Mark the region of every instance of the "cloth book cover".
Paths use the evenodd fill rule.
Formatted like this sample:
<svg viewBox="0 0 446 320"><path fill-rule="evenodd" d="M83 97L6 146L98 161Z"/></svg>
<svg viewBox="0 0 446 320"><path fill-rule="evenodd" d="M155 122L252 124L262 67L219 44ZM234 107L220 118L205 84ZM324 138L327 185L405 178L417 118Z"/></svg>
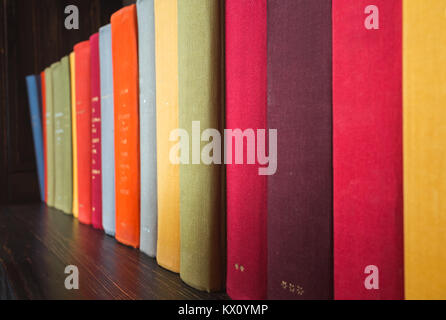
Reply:
<svg viewBox="0 0 446 320"><path fill-rule="evenodd" d="M42 122L41 117L42 115L41 110L40 75L31 75L26 77L28 97L29 109L32 129L34 146L37 174L39 184L40 198L43 203L45 199L44 194L45 190L44 183L44 154L43 145Z"/></svg>
<svg viewBox="0 0 446 320"><path fill-rule="evenodd" d="M196 289L208 291L218 291L224 289L225 275L225 245L226 241L223 187L224 173L220 158L208 165L200 161L201 146L204 154L211 141L200 141L200 130L213 129L221 132L224 127L224 10L224 2L213 0L192 0L190 1L178 1L179 112L179 127L186 131L192 142L191 153L198 153L198 164L193 164L195 156L189 154L186 158L190 164L180 164L180 221L181 249L180 276L183 281ZM221 146L217 144L212 151L208 150L208 155L221 153ZM198 139L193 136L196 129L192 129L194 121L199 122Z"/></svg>
<svg viewBox="0 0 446 320"><path fill-rule="evenodd" d="M54 127L55 177L55 207L67 214L72 214L73 189L72 174L72 137L71 114L71 103L70 72L69 57L66 56L52 66L53 80L54 118Z"/></svg>
<svg viewBox="0 0 446 320"><path fill-rule="evenodd" d="M73 51L70 55L70 74L71 82L70 80L71 90L71 106L72 140L72 152L73 174L73 214L76 219L79 213L78 206L78 183L77 160L77 135L76 122L77 118L76 113L76 103L75 80L75 54Z"/></svg>
<svg viewBox="0 0 446 320"><path fill-rule="evenodd" d="M334 290L336 299L403 299L403 206L402 161L402 23L401 0L389 1L381 0L373 2L375 8L369 6L370 2L365 0L356 1L338 0L333 2L333 130L334 200ZM367 278L374 267L378 268L377 279Z"/></svg>
<svg viewBox="0 0 446 320"><path fill-rule="evenodd" d="M268 47L267 55L268 129L277 129L277 170L275 174L268 177L268 299L331 299L333 295L332 186L332 7L332 1L325 0L298 1L294 0L267 1L267 27Z"/></svg>
<svg viewBox="0 0 446 320"><path fill-rule="evenodd" d="M41 95L42 111L41 115L42 125L42 132L43 148L44 170L43 175L44 173L44 202L47 203L47 193L48 189L47 172L47 144L46 113L46 94L45 75L45 71L40 72L41 85L40 87L41 91Z"/></svg>
<svg viewBox="0 0 446 320"><path fill-rule="evenodd" d="M226 145L232 149L232 156L226 167L227 186L227 281L226 287L229 296L234 299L255 300L266 299L267 278L266 274L267 258L266 220L267 216L266 193L267 177L259 174L259 163L251 164L246 163L238 164L235 160L235 138L230 143ZM226 128L231 129L251 130L266 129L266 112L267 96L266 92L267 76L267 39L266 35L267 21L267 0L250 0L246 1L232 0L226 0Z"/></svg>
<svg viewBox="0 0 446 320"><path fill-rule="evenodd" d="M170 141L170 132L179 128L178 99L178 37L177 0L154 0L155 24L156 90L156 117L157 139L157 167L158 221L157 260L159 265L174 272L180 272L180 216L179 199L180 195L179 182L179 165L171 163L169 158L170 149L177 143Z"/></svg>
<svg viewBox="0 0 446 320"><path fill-rule="evenodd" d="M404 221L405 297L410 300L429 299L446 299L446 252L445 248L446 238L446 180L443 175L446 167L446 128L445 124L446 114L445 104L446 98L446 20L445 16L446 4L443 0L419 1L407 1L403 1L403 69L404 169Z"/></svg>
<svg viewBox="0 0 446 320"><path fill-rule="evenodd" d="M102 224L102 184L101 135L101 94L100 79L99 34L96 33L90 37L91 74L91 153L91 180L91 191L92 189L91 202L92 206L91 210L93 227L97 229L103 229Z"/></svg>
<svg viewBox="0 0 446 320"><path fill-rule="evenodd" d="M154 7L154 0L138 0L137 5L139 48L139 71L140 101L140 130L141 200L141 213L140 248L143 252L152 257L156 257L157 241L157 166L156 162L157 158L156 135L156 97L155 30Z"/></svg>
<svg viewBox="0 0 446 320"><path fill-rule="evenodd" d="M115 236L115 165L114 142L114 112L113 89L113 73L112 58L111 35L111 24L101 27L99 33L100 63L101 95L101 139L102 147L101 146L102 160L102 222L104 230L108 235Z"/></svg>
<svg viewBox="0 0 446 320"><path fill-rule="evenodd" d="M78 217L80 222L84 224L90 225L92 221L91 206L91 115L91 90L90 41L85 41L77 44L74 48L75 56L75 66L76 110L77 147L78 171L78 199L79 203L78 208L79 212Z"/></svg>
<svg viewBox="0 0 446 320"><path fill-rule="evenodd" d="M54 171L55 167L54 150L54 117L53 94L53 88L52 71L50 67L45 69L45 90L46 122L46 126L47 164L47 205L50 207L54 207L55 199L54 193L55 177Z"/></svg>
<svg viewBox="0 0 446 320"><path fill-rule="evenodd" d="M114 91L115 129L115 136L116 212L116 239L122 243L134 247L139 247L140 239L140 185L139 142L139 87L138 64L138 42L136 5L132 5L123 8L111 16L112 40L112 48Z"/></svg>

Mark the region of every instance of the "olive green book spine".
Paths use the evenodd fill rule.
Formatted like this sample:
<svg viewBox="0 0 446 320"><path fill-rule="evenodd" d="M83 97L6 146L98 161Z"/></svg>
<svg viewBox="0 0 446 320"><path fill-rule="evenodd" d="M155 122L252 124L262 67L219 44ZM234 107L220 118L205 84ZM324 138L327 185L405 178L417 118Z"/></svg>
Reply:
<svg viewBox="0 0 446 320"><path fill-rule="evenodd" d="M71 101L70 78L70 74L69 57L64 57L61 61L56 63L52 66L53 72L53 88L54 110L54 139L55 161L55 207L67 214L72 214L73 194L72 167L72 139L71 116Z"/></svg>
<svg viewBox="0 0 446 320"><path fill-rule="evenodd" d="M224 94L224 86L222 65L224 61L223 48L224 42L222 21L224 1L211 0L178 1L179 98L179 126L188 132L190 143L193 139L192 122L198 123L202 132L207 129L217 129L221 133L223 128ZM202 163L192 164L192 154L196 148L191 144L188 164L180 164L180 227L181 249L180 276L184 282L197 289L209 292L223 290L225 274L224 211L223 185L224 177L222 165L213 163L209 165ZM197 144L201 144L200 153L211 141L203 141L199 138Z"/></svg>
<svg viewBox="0 0 446 320"><path fill-rule="evenodd" d="M54 114L53 91L52 68L45 68L45 74L46 116L46 121L47 133L46 135L47 153L47 205L53 208L55 203L54 190L55 185L54 162Z"/></svg>

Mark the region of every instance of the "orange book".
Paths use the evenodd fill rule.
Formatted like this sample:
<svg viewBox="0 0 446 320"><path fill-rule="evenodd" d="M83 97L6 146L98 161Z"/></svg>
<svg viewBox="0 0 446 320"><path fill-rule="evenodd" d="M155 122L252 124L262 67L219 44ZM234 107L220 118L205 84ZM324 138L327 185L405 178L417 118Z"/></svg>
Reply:
<svg viewBox="0 0 446 320"><path fill-rule="evenodd" d="M114 89L115 142L115 163L116 195L115 199L116 207L116 239L123 244L138 248L140 241L140 203L139 128L139 91L137 22L136 5L132 5L123 8L112 15L111 19L112 37L112 46Z"/></svg>
<svg viewBox="0 0 446 320"><path fill-rule="evenodd" d="M77 150L78 168L77 166L78 180L78 218L81 223L87 224L91 224L91 99L90 76L91 69L90 66L90 45L89 41L85 41L78 44L74 47L75 57L75 70L76 108Z"/></svg>

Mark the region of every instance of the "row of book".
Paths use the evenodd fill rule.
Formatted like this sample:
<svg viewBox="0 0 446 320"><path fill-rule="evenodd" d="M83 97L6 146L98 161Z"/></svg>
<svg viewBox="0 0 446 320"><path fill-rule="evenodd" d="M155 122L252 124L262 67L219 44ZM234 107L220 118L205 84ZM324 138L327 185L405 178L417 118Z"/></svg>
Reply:
<svg viewBox="0 0 446 320"><path fill-rule="evenodd" d="M444 103L446 96L446 3L441 0L375 0L373 7L366 0L280 0L187 0L140 0L111 16L111 22L88 40L74 46L74 52L38 75L27 77L38 167L43 201L111 235L124 244L139 248L163 267L180 274L184 282L200 290L217 291L225 289L235 299L446 299L446 252L442 246L446 241L446 134ZM277 171L268 176L258 174L263 163L257 158L254 164L173 164L169 154L178 141L171 141L171 132L179 127L192 134L194 121L200 121L201 129L277 129Z"/></svg>

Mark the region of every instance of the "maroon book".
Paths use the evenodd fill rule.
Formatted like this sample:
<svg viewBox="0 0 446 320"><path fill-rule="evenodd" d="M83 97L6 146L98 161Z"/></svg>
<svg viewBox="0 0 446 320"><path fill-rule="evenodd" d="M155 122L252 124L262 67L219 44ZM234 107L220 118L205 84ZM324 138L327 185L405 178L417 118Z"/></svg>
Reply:
<svg viewBox="0 0 446 320"><path fill-rule="evenodd" d="M332 0L268 0L267 25L268 47L267 51L268 101L267 121L269 129L277 129L277 172L268 178L268 299L333 299L332 190L332 39L331 16Z"/></svg>
<svg viewBox="0 0 446 320"><path fill-rule="evenodd" d="M91 175L92 180L91 184L92 196L91 194L92 208L92 226L97 229L102 229L102 190L101 161L101 105L100 74L99 51L99 35L96 33L90 37L91 55L91 105L92 109L91 114L91 140L92 153L91 158L92 162L91 166L92 170Z"/></svg>

